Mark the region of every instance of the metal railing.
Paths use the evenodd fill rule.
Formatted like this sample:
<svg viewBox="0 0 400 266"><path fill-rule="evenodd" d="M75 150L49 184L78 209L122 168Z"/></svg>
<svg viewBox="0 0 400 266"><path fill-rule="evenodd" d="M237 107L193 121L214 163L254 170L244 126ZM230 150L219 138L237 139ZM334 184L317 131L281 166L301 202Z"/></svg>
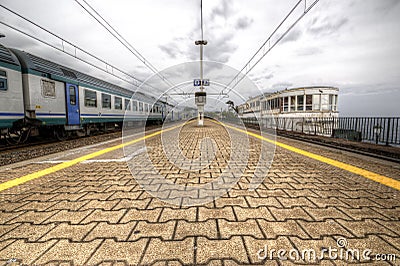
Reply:
<svg viewBox="0 0 400 266"><path fill-rule="evenodd" d="M264 128L273 129L291 132L296 132L311 135L316 135L337 138L341 138L350 140L374 143L384 145L400 145L400 117L334 117L324 118L306 117L296 118L278 117L280 118L268 117L259 118L253 117L249 118L242 118L243 123L247 125L256 127L260 126Z"/></svg>

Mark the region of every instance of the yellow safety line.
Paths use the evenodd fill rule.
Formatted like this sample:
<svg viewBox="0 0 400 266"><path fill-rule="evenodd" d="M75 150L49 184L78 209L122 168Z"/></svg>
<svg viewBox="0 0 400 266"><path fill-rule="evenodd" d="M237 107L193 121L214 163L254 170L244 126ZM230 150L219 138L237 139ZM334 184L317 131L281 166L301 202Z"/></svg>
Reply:
<svg viewBox="0 0 400 266"><path fill-rule="evenodd" d="M89 154L69 161L58 164L52 167L47 168L21 177L10 180L0 184L0 192L7 189L44 176L61 170L72 166L79 163L110 152L111 152L129 145L131 145L143 140L156 136L164 132L172 130L181 126L182 125L178 125L173 127L158 131L153 133L133 140L126 143L124 143L111 147Z"/></svg>
<svg viewBox="0 0 400 266"><path fill-rule="evenodd" d="M400 181L366 170L352 165L341 162L336 160L303 150L283 143L266 138L258 134L227 125L220 122L218 123L224 126L246 134L251 136L265 141L276 145L283 148L302 155L319 161L336 167L350 172L364 177L387 186L395 189L400 190Z"/></svg>
<svg viewBox="0 0 400 266"><path fill-rule="evenodd" d="M218 123L224 126L276 145L291 151L302 155L334 166L362 176L390 187L400 190L400 181L357 167L306 151L280 142L274 141L257 134L221 123ZM137 139L92 153L45 169L14 179L5 182L0 184L0 192L7 189L44 176L61 170L72 166L79 163L93 158L138 142L158 135L164 132L172 130L183 125L179 125L167 129L161 130Z"/></svg>

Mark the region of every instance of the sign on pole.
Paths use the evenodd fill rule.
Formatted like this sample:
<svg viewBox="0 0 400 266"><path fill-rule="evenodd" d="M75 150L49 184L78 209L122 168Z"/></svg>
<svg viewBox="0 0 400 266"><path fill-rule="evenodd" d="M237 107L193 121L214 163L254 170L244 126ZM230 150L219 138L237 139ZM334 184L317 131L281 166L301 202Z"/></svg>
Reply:
<svg viewBox="0 0 400 266"><path fill-rule="evenodd" d="M209 86L210 84L210 83L209 79L203 79L202 83L200 79L194 79L193 85L196 86L201 86L201 85L205 86Z"/></svg>
<svg viewBox="0 0 400 266"><path fill-rule="evenodd" d="M210 84L210 83L209 79L204 79L203 82L203 86L209 86Z"/></svg>

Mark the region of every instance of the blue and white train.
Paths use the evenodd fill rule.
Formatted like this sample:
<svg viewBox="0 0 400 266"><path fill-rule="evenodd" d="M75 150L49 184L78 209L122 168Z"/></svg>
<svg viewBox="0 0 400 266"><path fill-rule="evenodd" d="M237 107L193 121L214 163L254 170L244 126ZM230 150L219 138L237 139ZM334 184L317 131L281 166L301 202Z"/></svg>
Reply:
<svg viewBox="0 0 400 266"><path fill-rule="evenodd" d="M165 101L157 100L153 97L139 92L133 93L132 91L44 59L20 50L6 48L0 44L0 131L1 137L13 142L23 142L30 136L51 132L56 138L63 139L72 133L88 135L93 130L103 130L114 127L121 127L125 117L128 121L143 123L142 122L161 123L172 106Z"/></svg>

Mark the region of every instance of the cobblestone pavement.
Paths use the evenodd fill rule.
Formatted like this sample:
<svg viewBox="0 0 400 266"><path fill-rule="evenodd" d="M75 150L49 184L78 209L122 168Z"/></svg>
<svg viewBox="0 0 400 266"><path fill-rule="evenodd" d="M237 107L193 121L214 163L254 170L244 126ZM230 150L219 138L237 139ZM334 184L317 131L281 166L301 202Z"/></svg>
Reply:
<svg viewBox="0 0 400 266"><path fill-rule="evenodd" d="M216 156L204 170L181 169L166 158L162 149L160 135L146 140L146 150L141 142L131 146L126 151L133 152L132 161L136 161L133 178L120 150L103 155L89 162L84 162L4 191L0 192L0 265L124 265L191 265L198 264L223 265L252 264L285 265L309 263L327 265L342 265L359 262L342 259L330 260L326 252L321 260L294 259L284 260L278 258L277 249L302 251L312 249L319 252L330 247L346 252L351 249L363 250L370 249L372 258L377 254L397 254L396 261L361 261L368 265L400 265L400 204L398 191L354 174L277 147L273 164L264 181L256 190L247 190L256 166L260 144L258 139L250 138L250 159L246 164L244 173L234 188L220 198L195 206L179 206L162 201L143 189L138 181L151 174L146 163L140 164L147 150L149 158L163 177L173 182L189 186L211 182L221 176L223 168L227 166L232 152L230 144L231 134L221 126L207 121L205 128L195 127L193 123L176 130L176 136L185 157L194 160L200 156L201 139L208 136L216 143L205 148L216 152ZM281 142L361 167L396 179L400 178L400 169L396 165L289 140L277 138ZM53 156L53 160L36 161L0 168L0 183L53 165L60 156ZM183 196L170 187L156 182L148 183L154 185L154 190L171 198ZM64 158L70 159L82 153L71 153ZM108 144L94 147L85 152L103 148ZM202 196L188 194L188 198L196 199ZM340 241L344 241L345 248L338 247Z"/></svg>

